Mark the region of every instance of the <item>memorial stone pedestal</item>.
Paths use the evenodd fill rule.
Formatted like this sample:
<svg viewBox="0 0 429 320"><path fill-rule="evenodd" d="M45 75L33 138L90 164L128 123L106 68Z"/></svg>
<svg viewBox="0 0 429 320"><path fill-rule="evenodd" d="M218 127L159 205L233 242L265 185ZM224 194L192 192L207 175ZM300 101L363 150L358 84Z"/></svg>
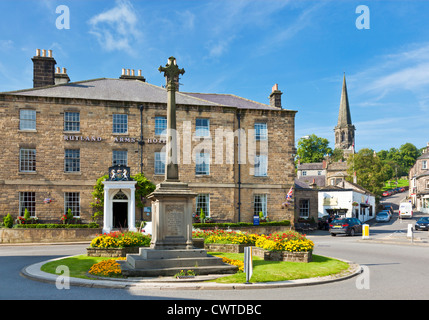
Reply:
<svg viewBox="0 0 429 320"><path fill-rule="evenodd" d="M175 57L170 57L166 67L160 67L159 71L164 73L167 80L167 135L165 173L165 181L158 185L155 191L146 198L152 200L152 239L150 248L140 248L139 255L127 254L127 260L120 262L123 275L128 276L150 277L155 276L172 276L183 270L192 270L198 275L236 273L237 267L224 263L221 258L211 256L203 249L192 248L192 215L193 201L197 195L190 190L187 184L179 181L179 168L177 160L176 121L176 110L175 99L176 85L175 81L180 74L184 74L184 69L178 69Z"/></svg>

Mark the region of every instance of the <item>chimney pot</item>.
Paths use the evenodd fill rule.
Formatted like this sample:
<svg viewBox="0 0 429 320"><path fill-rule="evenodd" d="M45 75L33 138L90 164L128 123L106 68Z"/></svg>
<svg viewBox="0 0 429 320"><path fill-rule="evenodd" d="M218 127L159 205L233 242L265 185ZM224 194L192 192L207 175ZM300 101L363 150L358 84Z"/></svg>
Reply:
<svg viewBox="0 0 429 320"><path fill-rule="evenodd" d="M142 75L142 70L138 70L138 76L141 77ZM429 146L429 143L428 144Z"/></svg>
<svg viewBox="0 0 429 320"><path fill-rule="evenodd" d="M131 71L131 76L135 76L135 71L133 68Z"/></svg>
<svg viewBox="0 0 429 320"><path fill-rule="evenodd" d="M32 58L33 64L33 87L35 88L47 86L55 85L55 73L56 67L55 69L56 62L52 55L52 50L48 50L49 57L45 54L47 53L45 49L42 50L38 49L36 51L36 56Z"/></svg>
<svg viewBox="0 0 429 320"><path fill-rule="evenodd" d="M281 95L283 94L282 92L278 90L278 84L275 84L272 88L272 92L269 97L270 101L270 105L274 107L279 108L281 109L282 107Z"/></svg>

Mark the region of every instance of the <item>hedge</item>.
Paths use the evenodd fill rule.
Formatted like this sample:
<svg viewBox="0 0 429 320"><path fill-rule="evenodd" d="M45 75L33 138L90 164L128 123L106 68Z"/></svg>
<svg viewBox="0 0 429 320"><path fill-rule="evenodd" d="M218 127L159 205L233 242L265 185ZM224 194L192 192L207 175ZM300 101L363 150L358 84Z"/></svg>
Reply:
<svg viewBox="0 0 429 320"><path fill-rule="evenodd" d="M224 228L233 227L251 227L255 225L252 223L242 222L238 222L240 223L195 223L192 225L196 228L219 227L217 228L219 228L226 227ZM286 220L282 221L261 222L260 222L259 226L290 226L290 221Z"/></svg>
<svg viewBox="0 0 429 320"><path fill-rule="evenodd" d="M99 228L99 225L95 223L92 223L88 224L27 224L17 225L13 227L16 228L20 228L25 229L30 228L51 229L59 229L84 228Z"/></svg>

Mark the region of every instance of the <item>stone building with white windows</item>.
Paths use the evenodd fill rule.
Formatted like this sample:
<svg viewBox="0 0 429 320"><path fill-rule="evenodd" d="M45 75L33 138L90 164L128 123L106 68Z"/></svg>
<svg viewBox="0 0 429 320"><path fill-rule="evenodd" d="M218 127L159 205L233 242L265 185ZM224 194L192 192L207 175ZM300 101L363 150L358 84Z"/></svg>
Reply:
<svg viewBox="0 0 429 320"><path fill-rule="evenodd" d="M55 68L56 63L51 51L37 50L36 56L32 58L34 67L34 88L0 93L0 127L4 141L0 159L0 218L9 213L16 218L28 210L32 216L44 221L58 220L69 209L84 221L90 221L93 214L92 191L97 179L106 174L111 165L120 164L130 167L132 175L142 171L149 180L156 184L164 180L165 141L167 94L165 88L149 84L139 71L124 70L118 79L103 78L74 82L70 82L66 69ZM294 184L295 126L295 111L284 109L281 104L281 93L276 85L270 93L270 103L264 104L229 94L176 92L177 112L178 150L180 181L188 183L192 190L198 194L194 204L196 213L202 211L214 220L242 221L251 222L254 214L262 212L273 220L293 219L293 206L285 209L281 206L290 187ZM119 203L113 210L113 215L131 204L125 197L110 196ZM150 202L144 210L136 209L136 220L150 220Z"/></svg>
<svg viewBox="0 0 429 320"><path fill-rule="evenodd" d="M417 159L415 165L410 169L409 176L409 196L412 200L412 204L417 208L415 209L424 213L429 213L429 143L428 143L421 156Z"/></svg>

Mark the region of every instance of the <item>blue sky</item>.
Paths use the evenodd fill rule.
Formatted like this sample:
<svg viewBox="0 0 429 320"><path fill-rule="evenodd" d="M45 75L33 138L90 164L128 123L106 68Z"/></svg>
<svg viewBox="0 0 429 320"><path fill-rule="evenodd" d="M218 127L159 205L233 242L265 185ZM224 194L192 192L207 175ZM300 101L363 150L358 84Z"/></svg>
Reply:
<svg viewBox="0 0 429 320"><path fill-rule="evenodd" d="M332 148L340 100L343 73L346 73L352 120L356 128L356 149L369 148L377 151L398 148L409 141L421 149L429 140L429 8L429 1L361 1L335 0L329 1L245 0L192 0L185 1L153 0L0 0L0 91L18 90L32 87L32 58L37 48L51 49L59 67L66 67L72 82L105 77L119 78L122 68L141 69L148 82L157 85L164 85L164 79L157 69L173 55L186 71L180 82L182 91L193 92L230 93L266 104L272 87L277 82L282 93L283 108L299 111L296 117L296 139L313 133L330 141ZM60 5L66 5L70 11L70 29L58 29L55 22L60 15L55 9ZM369 10L369 29L357 29L356 22L363 12L355 13L358 5L366 5Z"/></svg>

